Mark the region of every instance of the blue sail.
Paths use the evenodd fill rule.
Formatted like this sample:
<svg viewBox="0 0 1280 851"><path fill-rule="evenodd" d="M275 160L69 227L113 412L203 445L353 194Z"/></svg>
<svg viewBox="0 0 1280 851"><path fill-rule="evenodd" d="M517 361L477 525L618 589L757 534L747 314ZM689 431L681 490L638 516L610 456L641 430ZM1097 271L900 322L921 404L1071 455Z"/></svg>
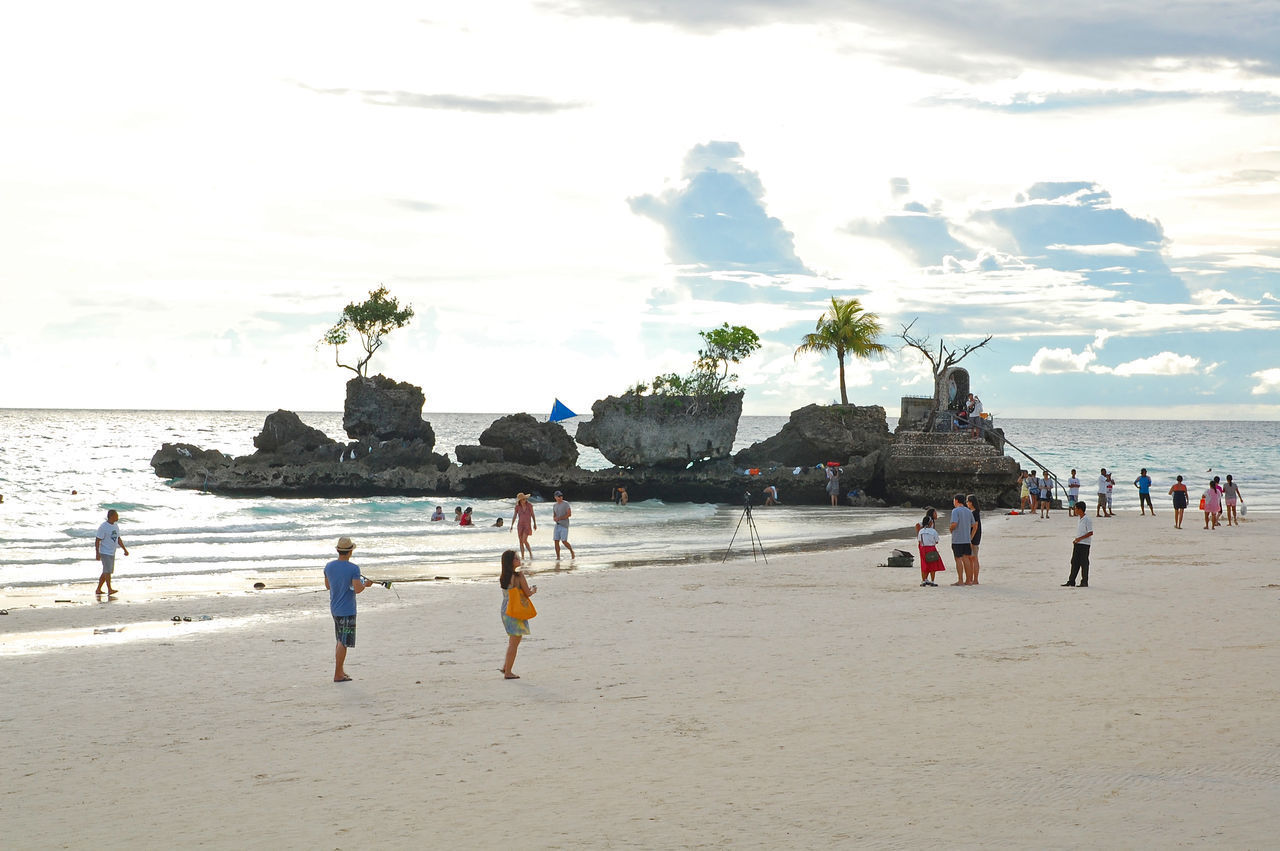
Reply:
<svg viewBox="0 0 1280 851"><path fill-rule="evenodd" d="M552 410L549 417L549 422L556 422L578 416L557 398L554 403Z"/></svg>

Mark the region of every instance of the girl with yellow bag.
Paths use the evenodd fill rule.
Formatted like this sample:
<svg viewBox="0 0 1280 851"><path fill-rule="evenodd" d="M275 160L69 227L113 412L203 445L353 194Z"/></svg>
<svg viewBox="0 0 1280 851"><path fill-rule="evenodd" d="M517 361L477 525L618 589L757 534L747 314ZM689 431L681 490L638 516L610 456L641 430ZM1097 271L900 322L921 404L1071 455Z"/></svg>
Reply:
<svg viewBox="0 0 1280 851"><path fill-rule="evenodd" d="M530 634L528 621L538 613L528 598L537 592L537 585L530 587L524 575L516 571L522 561L514 550L507 550L502 553L500 581L503 592L502 620L509 639L505 662L502 670L505 679L519 679L512 671L521 637Z"/></svg>

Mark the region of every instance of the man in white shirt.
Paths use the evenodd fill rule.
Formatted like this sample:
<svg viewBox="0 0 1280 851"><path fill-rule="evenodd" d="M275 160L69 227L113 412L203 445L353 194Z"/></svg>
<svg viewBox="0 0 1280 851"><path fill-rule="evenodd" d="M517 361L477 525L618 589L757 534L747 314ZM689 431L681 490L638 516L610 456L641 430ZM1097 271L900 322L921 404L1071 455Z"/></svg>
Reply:
<svg viewBox="0 0 1280 851"><path fill-rule="evenodd" d="M1074 507L1079 498L1080 482L1075 469L1072 469L1067 483L1068 489L1068 507L1074 514Z"/></svg>
<svg viewBox="0 0 1280 851"><path fill-rule="evenodd" d="M1078 519L1077 532L1076 536L1073 540L1073 550L1071 560L1071 568L1069 580L1061 587L1088 587L1089 561L1093 531L1092 519L1087 517L1086 504L1082 501L1078 501L1075 506ZM1076 581L1079 574L1080 581L1078 586Z"/></svg>
<svg viewBox="0 0 1280 851"><path fill-rule="evenodd" d="M103 594L103 583L107 585L108 596L116 593L111 582L114 566L115 555L117 548L128 556L128 551L119 535L118 514L114 509L108 511L106 521L100 525L95 535L95 559L101 562L102 566L95 594Z"/></svg>
<svg viewBox="0 0 1280 851"><path fill-rule="evenodd" d="M1106 504L1108 488L1108 474L1106 468L1101 468L1100 475L1097 482L1097 507L1095 516L1102 517Z"/></svg>

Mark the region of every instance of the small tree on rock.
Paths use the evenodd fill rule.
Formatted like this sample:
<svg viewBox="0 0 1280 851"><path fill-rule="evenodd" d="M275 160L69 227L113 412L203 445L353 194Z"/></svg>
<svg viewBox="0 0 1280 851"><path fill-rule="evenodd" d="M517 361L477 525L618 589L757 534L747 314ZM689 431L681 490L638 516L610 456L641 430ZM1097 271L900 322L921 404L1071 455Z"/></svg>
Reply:
<svg viewBox="0 0 1280 851"><path fill-rule="evenodd" d="M336 365L353 371L359 376L367 378L367 366L373 355L382 345L387 334L406 325L414 315L412 307L407 305L401 308L397 299L390 296L385 286L370 291L368 299L360 303L351 302L344 308L341 319L323 335L320 343L334 346ZM358 334L361 346L365 354L354 366L340 362L340 348L349 341L352 329Z"/></svg>
<svg viewBox="0 0 1280 851"><path fill-rule="evenodd" d="M974 351L984 347L993 339L993 335L988 335L979 342L957 349L947 347L943 338L939 340L936 353L933 349L933 344L929 336L918 337L910 332L918 318L903 326L901 331L897 336L903 340L906 347L913 348L922 354L929 362L933 371L935 400L943 400L943 382L949 370Z"/></svg>
<svg viewBox="0 0 1280 851"><path fill-rule="evenodd" d="M732 375L728 372L730 363L737 364L761 347L758 335L746 326L730 326L727 322L718 328L699 332L707 347L699 351L694 373L701 393L719 393L737 380L737 375Z"/></svg>
<svg viewBox="0 0 1280 851"><path fill-rule="evenodd" d="M687 376L674 372L655 376L651 384L638 383L627 391L642 396L650 389L654 395L698 397L688 409L687 413L695 413L702 407L700 402L713 399L727 392L738 376L729 373L729 365L739 363L762 346L758 337L751 329L744 326L730 326L727 322L718 328L699 332L706 346L700 350L693 369Z"/></svg>

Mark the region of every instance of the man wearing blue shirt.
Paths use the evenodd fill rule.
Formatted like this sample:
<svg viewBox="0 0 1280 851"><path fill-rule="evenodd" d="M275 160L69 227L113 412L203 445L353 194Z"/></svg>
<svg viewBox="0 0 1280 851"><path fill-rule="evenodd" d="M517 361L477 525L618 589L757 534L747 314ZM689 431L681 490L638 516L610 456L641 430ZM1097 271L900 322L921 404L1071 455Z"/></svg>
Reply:
<svg viewBox="0 0 1280 851"><path fill-rule="evenodd" d="M967 585L978 584L973 570L971 541L977 525L972 513L965 503L964 494L956 494L953 498L954 507L951 516L950 530L953 555L957 566L958 581L952 585Z"/></svg>
<svg viewBox="0 0 1280 851"><path fill-rule="evenodd" d="M343 671L347 649L355 646L356 620L356 595L371 586L372 582L362 577L360 568L349 559L356 544L349 538L344 536L339 539L336 546L338 558L328 563L324 568L325 588L329 590L331 613L334 619L336 640L334 682L349 682L352 678Z"/></svg>
<svg viewBox="0 0 1280 851"><path fill-rule="evenodd" d="M1151 501L1150 494L1151 479L1147 473L1147 468L1142 468L1139 477L1135 479L1134 484L1139 490L1140 506L1142 515L1145 516L1147 507L1151 507L1151 515L1154 516L1154 507Z"/></svg>

